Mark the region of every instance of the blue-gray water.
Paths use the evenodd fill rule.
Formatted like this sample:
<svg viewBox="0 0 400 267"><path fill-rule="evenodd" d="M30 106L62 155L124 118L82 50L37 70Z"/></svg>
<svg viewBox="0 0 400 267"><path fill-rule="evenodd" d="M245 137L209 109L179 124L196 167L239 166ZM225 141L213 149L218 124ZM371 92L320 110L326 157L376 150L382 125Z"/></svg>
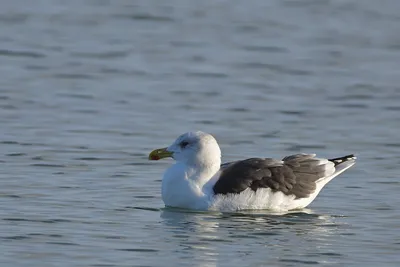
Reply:
<svg viewBox="0 0 400 267"><path fill-rule="evenodd" d="M400 2L396 0L374 1L343 0L339 1L317 0L232 1L194 0L152 1L62 0L24 1L2 0L0 13L0 266L303 266L312 264L323 266L400 266L399 170L400 164ZM224 162L251 156L278 157L300 152L316 153L323 157L334 157L356 152L360 160L354 167L331 182L306 211L285 215L270 214L263 212L232 214L194 213L164 209L160 194L160 178L171 161L148 162L147 155L153 149L168 145L182 132L199 129L215 134L222 148Z"/></svg>

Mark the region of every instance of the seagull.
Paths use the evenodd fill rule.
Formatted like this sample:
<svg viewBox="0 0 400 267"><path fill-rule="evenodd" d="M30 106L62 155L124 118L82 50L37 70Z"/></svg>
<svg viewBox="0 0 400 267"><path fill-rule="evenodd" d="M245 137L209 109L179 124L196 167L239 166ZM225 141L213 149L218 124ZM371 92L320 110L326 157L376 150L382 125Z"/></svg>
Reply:
<svg viewBox="0 0 400 267"><path fill-rule="evenodd" d="M157 160L172 157L176 162L165 171L162 181L162 199L165 206L195 210L231 211L248 210L258 210L263 209L275 211L287 211L305 208L314 200L324 186L335 177L354 165L356 158L353 154L333 159L316 158L316 154L296 154L285 157L281 160L270 158L252 158L221 164L221 150L215 138L210 134L200 131L183 133L170 146L154 150L149 155L149 160Z"/></svg>

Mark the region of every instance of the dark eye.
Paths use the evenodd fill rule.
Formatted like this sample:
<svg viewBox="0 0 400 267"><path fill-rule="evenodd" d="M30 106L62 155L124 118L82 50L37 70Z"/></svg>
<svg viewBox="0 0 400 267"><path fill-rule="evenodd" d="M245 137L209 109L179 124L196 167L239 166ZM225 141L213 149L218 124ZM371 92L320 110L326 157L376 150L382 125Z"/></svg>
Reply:
<svg viewBox="0 0 400 267"><path fill-rule="evenodd" d="M180 144L181 149L182 148L185 148L189 143L186 141L182 141Z"/></svg>

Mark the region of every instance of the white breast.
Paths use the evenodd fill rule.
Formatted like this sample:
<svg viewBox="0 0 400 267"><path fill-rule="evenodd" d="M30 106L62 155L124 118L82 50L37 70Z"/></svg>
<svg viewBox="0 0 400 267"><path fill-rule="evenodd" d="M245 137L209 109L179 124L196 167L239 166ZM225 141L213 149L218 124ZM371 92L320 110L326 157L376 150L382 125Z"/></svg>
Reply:
<svg viewBox="0 0 400 267"><path fill-rule="evenodd" d="M162 182L162 198L166 206L183 208L201 210L207 210L209 202L209 196L205 195L200 187L189 178L191 174L184 164L176 163L167 170L164 175Z"/></svg>

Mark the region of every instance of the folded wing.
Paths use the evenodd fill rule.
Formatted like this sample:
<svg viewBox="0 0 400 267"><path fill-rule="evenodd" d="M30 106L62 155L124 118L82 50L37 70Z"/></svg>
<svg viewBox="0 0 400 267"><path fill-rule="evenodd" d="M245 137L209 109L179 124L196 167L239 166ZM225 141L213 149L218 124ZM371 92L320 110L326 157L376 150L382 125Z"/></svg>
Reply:
<svg viewBox="0 0 400 267"><path fill-rule="evenodd" d="M307 197L315 191L317 181L324 178L329 177L335 173L335 168L336 162L325 159L316 158L314 154L297 154L286 157L281 160L277 160L269 158L251 158L244 160L221 165L221 174L213 189L215 194L227 194L232 193L237 194L249 188L254 191L263 188L269 188L274 192L279 191L287 195L295 195L297 199Z"/></svg>

